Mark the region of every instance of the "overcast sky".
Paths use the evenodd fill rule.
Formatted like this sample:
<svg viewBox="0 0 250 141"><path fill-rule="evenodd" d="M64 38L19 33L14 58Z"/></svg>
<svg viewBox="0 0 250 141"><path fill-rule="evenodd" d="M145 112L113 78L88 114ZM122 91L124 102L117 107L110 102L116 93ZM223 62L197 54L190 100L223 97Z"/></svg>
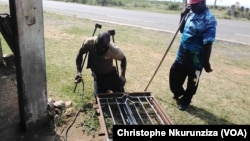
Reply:
<svg viewBox="0 0 250 141"><path fill-rule="evenodd" d="M217 5L230 6L234 4L236 4L236 2L239 2L240 4L240 6L248 7L249 9L250 5L250 0L217 0ZM213 4L214 2L214 0L207 0L207 4Z"/></svg>
<svg viewBox="0 0 250 141"><path fill-rule="evenodd" d="M250 0L217 0L217 5L220 6L230 6L234 4L236 4L236 2L239 2L240 4L240 6L242 6L250 8ZM206 0L208 5L213 5L214 1L215 0ZM182 2L182 0L166 0L169 1ZM189 3L189 0L188 1Z"/></svg>

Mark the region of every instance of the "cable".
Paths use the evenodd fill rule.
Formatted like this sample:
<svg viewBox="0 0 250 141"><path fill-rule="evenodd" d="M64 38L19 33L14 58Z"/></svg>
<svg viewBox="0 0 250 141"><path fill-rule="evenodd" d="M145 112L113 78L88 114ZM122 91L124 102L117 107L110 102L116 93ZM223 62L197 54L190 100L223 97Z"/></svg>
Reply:
<svg viewBox="0 0 250 141"><path fill-rule="evenodd" d="M75 116L74 119L67 129L66 129L64 141L67 141L67 135L69 130L74 123L81 110L79 110Z"/></svg>

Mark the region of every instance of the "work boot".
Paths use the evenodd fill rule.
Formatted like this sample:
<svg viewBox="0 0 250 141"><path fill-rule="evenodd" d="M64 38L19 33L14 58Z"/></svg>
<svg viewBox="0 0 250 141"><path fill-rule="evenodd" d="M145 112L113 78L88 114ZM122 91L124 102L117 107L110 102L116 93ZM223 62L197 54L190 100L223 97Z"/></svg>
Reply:
<svg viewBox="0 0 250 141"><path fill-rule="evenodd" d="M180 100L180 101L178 105L179 110L183 110L182 111L186 110L189 106L191 102L191 100L193 96L194 95L184 95Z"/></svg>
<svg viewBox="0 0 250 141"><path fill-rule="evenodd" d="M180 103L180 99L181 98L177 97L174 96L173 98L176 102L177 105L181 104Z"/></svg>
<svg viewBox="0 0 250 141"><path fill-rule="evenodd" d="M173 98L176 102L177 105L179 105L181 97L184 95L180 94L174 94Z"/></svg>
<svg viewBox="0 0 250 141"><path fill-rule="evenodd" d="M189 103L188 105L184 105L180 103L179 102L178 108L179 110L184 111L189 107Z"/></svg>

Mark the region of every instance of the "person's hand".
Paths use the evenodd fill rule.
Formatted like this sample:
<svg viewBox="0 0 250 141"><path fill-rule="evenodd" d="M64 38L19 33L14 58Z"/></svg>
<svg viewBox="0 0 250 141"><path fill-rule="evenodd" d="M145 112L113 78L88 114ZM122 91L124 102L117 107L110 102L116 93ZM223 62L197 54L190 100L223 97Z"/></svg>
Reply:
<svg viewBox="0 0 250 141"><path fill-rule="evenodd" d="M81 73L77 73L77 75L76 75L74 83L80 83L82 80L82 74Z"/></svg>
<svg viewBox="0 0 250 141"><path fill-rule="evenodd" d="M185 18L190 11L191 9L189 5L188 7L186 7L184 11L182 11L180 15L181 17L180 21L182 21L184 18L185 20ZM181 33L182 33L182 32L181 31Z"/></svg>
<svg viewBox="0 0 250 141"><path fill-rule="evenodd" d="M210 63L206 63L208 64L204 65L204 68L207 73L209 73L213 71L213 69L211 67Z"/></svg>
<svg viewBox="0 0 250 141"><path fill-rule="evenodd" d="M120 80L121 86L125 86L126 82L126 78L122 76L120 76Z"/></svg>
<svg viewBox="0 0 250 141"><path fill-rule="evenodd" d="M183 15L183 16L188 14L190 12L191 8L190 6L187 6L181 14Z"/></svg>

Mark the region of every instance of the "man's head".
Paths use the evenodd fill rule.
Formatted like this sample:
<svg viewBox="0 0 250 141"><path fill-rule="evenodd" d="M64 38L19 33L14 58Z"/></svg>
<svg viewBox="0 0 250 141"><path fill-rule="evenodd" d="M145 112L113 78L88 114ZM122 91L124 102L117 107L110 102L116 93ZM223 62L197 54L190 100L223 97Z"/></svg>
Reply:
<svg viewBox="0 0 250 141"><path fill-rule="evenodd" d="M107 32L102 32L98 34L96 42L96 51L98 55L102 55L103 54L108 50L108 46L110 42L110 34Z"/></svg>
<svg viewBox="0 0 250 141"><path fill-rule="evenodd" d="M206 8L206 0L189 0L189 3L191 7L191 9L194 13L199 14L203 12L204 12L204 11Z"/></svg>

